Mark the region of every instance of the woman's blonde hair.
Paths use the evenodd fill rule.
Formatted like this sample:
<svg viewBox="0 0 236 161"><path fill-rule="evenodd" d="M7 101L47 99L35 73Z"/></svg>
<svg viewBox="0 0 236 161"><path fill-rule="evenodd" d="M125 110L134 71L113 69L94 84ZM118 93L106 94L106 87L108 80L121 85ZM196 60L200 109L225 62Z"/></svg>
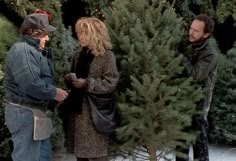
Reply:
<svg viewBox="0 0 236 161"><path fill-rule="evenodd" d="M93 17L83 17L78 20L75 26L76 31L78 36L86 37L89 41L89 45L88 48L90 48L95 56L103 55L107 49L112 49L112 46L108 32L108 30L106 26L102 21L97 18Z"/></svg>

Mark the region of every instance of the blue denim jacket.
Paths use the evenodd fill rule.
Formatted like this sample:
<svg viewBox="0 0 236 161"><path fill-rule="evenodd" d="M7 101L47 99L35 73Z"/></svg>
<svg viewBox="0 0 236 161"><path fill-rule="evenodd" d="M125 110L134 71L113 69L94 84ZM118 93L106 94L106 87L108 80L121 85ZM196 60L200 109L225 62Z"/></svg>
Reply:
<svg viewBox="0 0 236 161"><path fill-rule="evenodd" d="M56 88L54 84L54 76L52 58L52 52L50 49L46 49L42 50L39 47L40 40L33 38L29 36L22 36L11 48L9 51L6 62L5 69L4 88L5 86L6 99L10 102L22 104L27 104L41 106L46 106L50 100L53 100L56 95Z"/></svg>

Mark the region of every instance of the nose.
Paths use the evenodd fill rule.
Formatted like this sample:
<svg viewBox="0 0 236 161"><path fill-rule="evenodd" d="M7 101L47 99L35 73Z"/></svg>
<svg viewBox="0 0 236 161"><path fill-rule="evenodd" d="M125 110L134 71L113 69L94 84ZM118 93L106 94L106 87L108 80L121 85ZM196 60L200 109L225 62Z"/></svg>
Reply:
<svg viewBox="0 0 236 161"><path fill-rule="evenodd" d="M193 35L194 31L195 30L191 29L189 31L189 35Z"/></svg>
<svg viewBox="0 0 236 161"><path fill-rule="evenodd" d="M45 40L48 41L49 41L49 36L47 34Z"/></svg>

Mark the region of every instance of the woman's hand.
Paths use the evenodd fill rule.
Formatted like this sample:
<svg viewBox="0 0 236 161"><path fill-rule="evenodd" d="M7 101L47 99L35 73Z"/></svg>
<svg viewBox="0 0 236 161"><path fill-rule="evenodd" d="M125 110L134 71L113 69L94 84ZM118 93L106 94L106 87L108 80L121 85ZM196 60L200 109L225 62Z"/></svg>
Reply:
<svg viewBox="0 0 236 161"><path fill-rule="evenodd" d="M73 84L75 88L83 88L87 87L87 80L86 79L78 78L80 79L76 79L72 81L72 85Z"/></svg>
<svg viewBox="0 0 236 161"><path fill-rule="evenodd" d="M71 79L70 74L66 74L64 77L65 81L71 82Z"/></svg>

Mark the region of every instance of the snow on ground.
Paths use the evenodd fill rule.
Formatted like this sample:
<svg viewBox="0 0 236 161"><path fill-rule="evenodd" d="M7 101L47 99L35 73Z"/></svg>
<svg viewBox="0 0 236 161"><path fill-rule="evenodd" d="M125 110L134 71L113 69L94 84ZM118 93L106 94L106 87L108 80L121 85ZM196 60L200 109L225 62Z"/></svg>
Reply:
<svg viewBox="0 0 236 161"><path fill-rule="evenodd" d="M210 145L209 147L209 151L210 161L236 161L236 147L232 147L219 145ZM54 158L53 161L76 161L76 159L74 155L73 154L65 153L59 153L61 154L57 154ZM119 157L116 158L111 160L112 161L130 161L130 159L126 159ZM167 157L172 159L172 161L175 161L175 154L169 154ZM192 150L190 147L190 158L192 158ZM162 159L161 161L163 161Z"/></svg>

